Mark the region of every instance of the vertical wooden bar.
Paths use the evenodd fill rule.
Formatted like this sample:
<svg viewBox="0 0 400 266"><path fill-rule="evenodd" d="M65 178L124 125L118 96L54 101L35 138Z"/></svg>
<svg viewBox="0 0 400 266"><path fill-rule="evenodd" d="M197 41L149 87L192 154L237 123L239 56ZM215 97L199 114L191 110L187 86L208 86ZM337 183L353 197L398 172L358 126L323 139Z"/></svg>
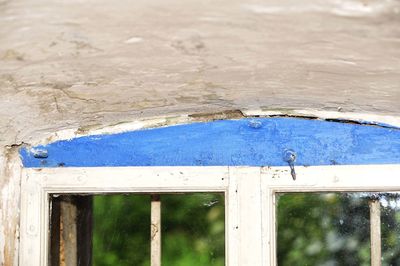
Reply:
<svg viewBox="0 0 400 266"><path fill-rule="evenodd" d="M50 239L49 243L50 243L49 261L49 265L60 265L60 210L60 197L54 197L51 199L50 230Z"/></svg>
<svg viewBox="0 0 400 266"><path fill-rule="evenodd" d="M151 266L161 266L161 205L160 196L158 195L151 195L151 250Z"/></svg>
<svg viewBox="0 0 400 266"><path fill-rule="evenodd" d="M380 209L380 204L379 200L374 199L369 201L370 215L370 231L371 253L371 266L381 266L381 232Z"/></svg>
<svg viewBox="0 0 400 266"><path fill-rule="evenodd" d="M50 223L51 232L50 241L51 245L50 250L50 265L72 266L91 265L92 261L92 196L61 196L58 198L53 198L52 204L51 225Z"/></svg>
<svg viewBox="0 0 400 266"><path fill-rule="evenodd" d="M63 198L60 204L60 259L60 266L70 266L77 265L77 208L73 201L72 197L67 196Z"/></svg>
<svg viewBox="0 0 400 266"><path fill-rule="evenodd" d="M93 216L93 196L76 196L76 204L78 209L77 222L77 252L78 266L88 266L92 265L92 238Z"/></svg>

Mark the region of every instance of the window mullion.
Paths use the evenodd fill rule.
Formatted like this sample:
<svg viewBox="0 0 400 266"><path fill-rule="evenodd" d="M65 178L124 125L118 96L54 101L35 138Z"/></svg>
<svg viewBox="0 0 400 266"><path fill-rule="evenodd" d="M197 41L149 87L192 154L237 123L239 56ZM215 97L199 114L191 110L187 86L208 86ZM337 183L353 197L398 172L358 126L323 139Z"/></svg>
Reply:
<svg viewBox="0 0 400 266"><path fill-rule="evenodd" d="M276 260L276 229L275 194L273 190L269 185L268 179L269 177L266 173L266 168L261 168L261 177L262 205L261 209L262 217L262 233L263 249L265 254L262 265L269 266L273 266L277 265Z"/></svg>
<svg viewBox="0 0 400 266"><path fill-rule="evenodd" d="M234 228L229 228L230 232L236 234L237 238L236 248L237 250L236 255L232 252L228 254L231 260L231 256L237 256L237 261L238 265L262 265L264 251L263 250L262 237L261 194L261 189L260 168L256 167L232 167L230 170L230 193L235 195L228 198L231 199L236 200L237 223L229 224ZM236 210L229 209L230 213L231 212ZM235 240L230 237L229 236L230 241ZM237 265L231 263L228 265ZM229 205L233 204L229 201ZM234 218L232 213L230 216Z"/></svg>

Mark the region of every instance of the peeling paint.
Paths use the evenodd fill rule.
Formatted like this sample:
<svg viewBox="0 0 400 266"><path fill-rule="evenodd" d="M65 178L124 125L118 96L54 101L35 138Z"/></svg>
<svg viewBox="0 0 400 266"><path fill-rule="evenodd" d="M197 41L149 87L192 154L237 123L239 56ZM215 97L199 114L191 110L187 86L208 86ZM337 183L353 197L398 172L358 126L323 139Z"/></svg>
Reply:
<svg viewBox="0 0 400 266"><path fill-rule="evenodd" d="M241 110L227 110L223 111L216 112L202 113L196 113L188 116L194 119L194 121L210 121L214 120L231 119L239 119L244 117L244 116Z"/></svg>
<svg viewBox="0 0 400 266"><path fill-rule="evenodd" d="M45 145L60 140L69 140L78 137L105 134L112 134L125 132L149 128L154 128L192 123L197 122L206 122L226 119L257 118L280 117L288 117L308 119L314 119L330 121L342 121L347 123L351 123L371 125L376 125L386 127L400 128L400 117L363 113L348 113L331 111L309 110L273 109L268 110L256 109L243 110L227 110L218 112L200 113L153 117L135 121L125 121L107 125L96 124L92 125L55 131L53 132L49 131L38 138L30 140L29 144L24 142L16 144L8 145L8 147L16 146L14 147L24 146L29 147L39 145Z"/></svg>
<svg viewBox="0 0 400 266"><path fill-rule="evenodd" d="M4 161L0 156L0 173L3 178L0 181L1 194L0 203L0 265L18 265L19 235L19 218L20 174L21 167L18 153L18 149L15 147L4 151Z"/></svg>
<svg viewBox="0 0 400 266"><path fill-rule="evenodd" d="M335 121L352 122L361 124L372 125L379 125L377 126L400 128L400 117L396 116L391 116L368 113L343 112L337 111L306 110L274 109L268 110L258 109L252 110L242 110L243 114L247 117L255 116L258 117L296 117L303 118L316 119L330 121Z"/></svg>
<svg viewBox="0 0 400 266"><path fill-rule="evenodd" d="M149 129L139 130L107 135L92 135L35 147L35 149L48 151L49 156L45 158L38 158L28 149L21 149L22 159L25 167L81 167L114 166L218 166L224 165L235 166L243 165L248 166L280 166L287 165L289 161L281 158L284 151L289 149L297 156L296 165L324 165L341 164L345 165L378 164L395 164L400 163L400 130L396 128L391 128L358 124L294 118L276 118L249 118L234 120L220 120L208 122L202 122Z"/></svg>

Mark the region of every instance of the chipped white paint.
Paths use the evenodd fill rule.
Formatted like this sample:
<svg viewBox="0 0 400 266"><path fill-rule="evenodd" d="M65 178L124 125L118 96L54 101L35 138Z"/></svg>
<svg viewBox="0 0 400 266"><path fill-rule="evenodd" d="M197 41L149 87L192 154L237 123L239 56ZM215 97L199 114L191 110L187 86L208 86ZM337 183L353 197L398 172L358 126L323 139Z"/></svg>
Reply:
<svg viewBox="0 0 400 266"><path fill-rule="evenodd" d="M6 157L0 157L0 177L4 177L0 181L0 258L0 265L18 265L19 239L19 222L20 186L21 166L18 153L16 149L8 149L5 151Z"/></svg>
<svg viewBox="0 0 400 266"><path fill-rule="evenodd" d="M320 119L334 119L364 123L378 124L382 124L391 126L396 127L400 127L400 117L367 113L359 113L347 112L333 111L311 110L267 110L255 109L253 110L244 110L242 111L245 116L259 116L263 117L274 116L282 116L305 117L312 117Z"/></svg>
<svg viewBox="0 0 400 266"><path fill-rule="evenodd" d="M221 191L225 193L226 210L227 265L276 265L275 194L279 192L362 191L400 191L400 169L400 165L361 165L359 166L323 166L297 167L297 180L293 181L288 167L141 167L89 168L60 168L24 169L22 181L22 189L28 193L22 193L21 214L21 238L20 261L22 265L47 265L49 204L48 199L50 194L77 193L157 193Z"/></svg>
<svg viewBox="0 0 400 266"><path fill-rule="evenodd" d="M152 128L179 125L203 121L207 121L211 119L206 117L206 114L204 120L200 117L194 118L187 114L176 116L161 116L129 122L122 122L115 125L100 126L95 126L84 129L80 128L68 129L43 134L41 139L32 139L29 144L33 146L41 144L44 145L55 141L72 139L78 137L95 135L120 133L148 128ZM358 122L362 122L376 124L382 124L400 128L400 117L365 113L357 113L333 111L307 110L273 110L251 109L240 110L244 117L267 117L274 116L313 117L320 119L334 119Z"/></svg>
<svg viewBox="0 0 400 266"><path fill-rule="evenodd" d="M107 134L112 134L142 129L159 127L189 123L195 121L187 115L181 115L179 116L172 116L162 117L162 116L150 118L129 122L122 122L115 125L109 125L105 126L101 125L90 127L84 129L80 128L66 129L54 132L48 132L44 138L32 140L29 144L33 146L41 144L43 145L52 142L59 140L67 140L72 139L77 137L94 135Z"/></svg>

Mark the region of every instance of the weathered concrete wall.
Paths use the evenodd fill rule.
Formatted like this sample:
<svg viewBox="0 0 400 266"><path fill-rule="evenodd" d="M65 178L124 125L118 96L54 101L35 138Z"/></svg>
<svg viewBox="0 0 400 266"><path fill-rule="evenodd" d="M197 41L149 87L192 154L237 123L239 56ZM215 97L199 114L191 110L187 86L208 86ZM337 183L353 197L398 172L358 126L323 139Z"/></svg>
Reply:
<svg viewBox="0 0 400 266"><path fill-rule="evenodd" d="M19 143L43 132L74 127L116 123L155 115L208 110L247 108L316 108L320 109L397 114L400 110L400 42L400 1L324 1L320 0L294 1L194 1L82 1L14 0L2 4L0 8L0 120L1 144Z"/></svg>
<svg viewBox="0 0 400 266"><path fill-rule="evenodd" d="M279 0L259 1L255 0L189 1L172 0L100 1L0 0L0 151L5 155L11 145L35 142L61 130L84 131L88 129L143 119L156 116L238 109L286 110L297 109L339 110L345 112L370 113L397 116L400 110L400 0L309 0L301 1ZM6 266L16 261L15 251L18 231L18 176L12 168L17 166L5 163L8 156L0 156L1 176L0 259ZM14 154L9 162L15 162Z"/></svg>

